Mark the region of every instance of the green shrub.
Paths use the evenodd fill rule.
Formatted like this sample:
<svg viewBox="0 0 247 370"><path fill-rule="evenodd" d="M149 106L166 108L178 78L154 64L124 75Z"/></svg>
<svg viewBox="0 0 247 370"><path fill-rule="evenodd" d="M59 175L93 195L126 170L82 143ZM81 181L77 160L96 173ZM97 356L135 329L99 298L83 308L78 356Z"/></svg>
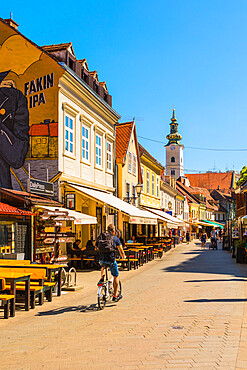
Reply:
<svg viewBox="0 0 247 370"><path fill-rule="evenodd" d="M237 240L235 244L236 248L245 248L246 246L246 241L242 240Z"/></svg>

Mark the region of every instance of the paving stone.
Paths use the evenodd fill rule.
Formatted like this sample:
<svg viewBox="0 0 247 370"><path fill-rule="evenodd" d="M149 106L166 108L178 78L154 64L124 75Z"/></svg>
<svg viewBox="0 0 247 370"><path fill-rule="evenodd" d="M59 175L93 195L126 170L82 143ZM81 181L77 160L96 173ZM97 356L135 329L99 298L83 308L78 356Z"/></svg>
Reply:
<svg viewBox="0 0 247 370"><path fill-rule="evenodd" d="M240 280L242 276L247 276L247 266L236 264L228 253L220 250L213 254L211 250L200 251L194 243L174 248L160 260L156 260L136 270L119 272L123 285L123 299L117 304L108 305L103 311L97 311L95 307L97 286L99 271L78 273L78 283L84 286L83 290L67 294L60 297L54 297L53 302L38 306L29 312L18 310L14 319L0 320L0 347L7 360L1 361L1 369L69 369L163 369L167 368L178 369L234 369L235 363L238 368L247 369L247 303L243 302L229 301L234 298L243 298L247 296L247 281ZM223 301L215 302L218 298Z"/></svg>

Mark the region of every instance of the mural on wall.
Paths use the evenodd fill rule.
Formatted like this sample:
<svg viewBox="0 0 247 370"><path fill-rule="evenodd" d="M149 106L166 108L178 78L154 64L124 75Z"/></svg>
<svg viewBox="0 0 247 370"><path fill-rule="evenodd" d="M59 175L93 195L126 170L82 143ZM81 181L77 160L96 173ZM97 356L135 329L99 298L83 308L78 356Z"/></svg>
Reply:
<svg viewBox="0 0 247 370"><path fill-rule="evenodd" d="M27 172L29 163L35 176L41 179L46 178L46 172L43 168L51 166L50 174L54 177L56 170L56 165L50 161L46 161L47 165L42 166L40 162L49 159L57 160L58 150L58 82L64 71L57 61L13 28L0 20L0 187L12 188L11 179L12 177L13 187L26 191L26 184Z"/></svg>
<svg viewBox="0 0 247 370"><path fill-rule="evenodd" d="M11 85L7 86L1 84L5 77L8 75L9 71L0 73L0 169L1 167L0 176L0 187L12 188L10 170L10 166L14 168L20 168L24 163L29 145L29 112L27 106L27 100L24 96L21 91L15 88Z"/></svg>

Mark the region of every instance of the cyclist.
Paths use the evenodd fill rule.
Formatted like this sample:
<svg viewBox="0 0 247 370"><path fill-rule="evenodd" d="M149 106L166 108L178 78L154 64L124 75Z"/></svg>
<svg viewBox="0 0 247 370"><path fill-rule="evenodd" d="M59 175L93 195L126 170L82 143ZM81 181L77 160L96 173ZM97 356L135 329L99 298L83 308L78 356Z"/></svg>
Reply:
<svg viewBox="0 0 247 370"><path fill-rule="evenodd" d="M124 260L126 257L123 248L119 239L115 234L115 227L113 224L109 224L106 233L101 233L96 243L99 250L99 264L109 266L111 273L113 277L113 288L114 290L113 301L118 302L122 297L117 295L119 283L119 275L118 266L115 257L115 251L117 248L121 256ZM101 278L98 283L99 286L104 282L105 272L105 268L103 265L101 268Z"/></svg>

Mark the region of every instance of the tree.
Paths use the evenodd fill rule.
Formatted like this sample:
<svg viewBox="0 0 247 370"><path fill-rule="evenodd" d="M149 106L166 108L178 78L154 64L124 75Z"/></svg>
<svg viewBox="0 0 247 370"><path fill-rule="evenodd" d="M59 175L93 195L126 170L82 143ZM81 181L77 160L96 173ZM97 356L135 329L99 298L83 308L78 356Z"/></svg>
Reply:
<svg viewBox="0 0 247 370"><path fill-rule="evenodd" d="M247 181L247 167L245 166L244 165L240 173L240 178L237 183L238 187L239 186L246 181Z"/></svg>

